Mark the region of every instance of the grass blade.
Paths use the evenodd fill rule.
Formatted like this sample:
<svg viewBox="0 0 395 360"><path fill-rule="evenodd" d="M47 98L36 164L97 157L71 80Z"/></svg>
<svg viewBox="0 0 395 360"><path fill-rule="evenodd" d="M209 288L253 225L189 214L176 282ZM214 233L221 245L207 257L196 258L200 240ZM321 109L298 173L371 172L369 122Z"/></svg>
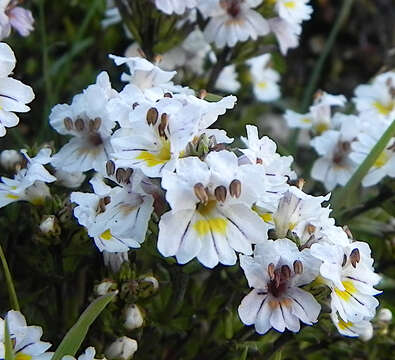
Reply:
<svg viewBox="0 0 395 360"><path fill-rule="evenodd" d="M15 289L11 274L2 248L0 244L0 258L2 265L4 273L4 275L7 286L10 302L11 307L13 310L20 311L20 308Z"/></svg>
<svg viewBox="0 0 395 360"><path fill-rule="evenodd" d="M11 340L9 331L8 322L7 318L5 318L4 324L5 328L4 335L5 344L4 342L5 348L5 360L14 360L14 354Z"/></svg>
<svg viewBox="0 0 395 360"><path fill-rule="evenodd" d="M68 355L75 356L79 348L86 336L90 326L94 321L111 301L117 293L113 291L113 293L105 295L97 299L89 305L87 309L83 313L75 324L67 333L58 347L53 356L51 360L61 360L63 356Z"/></svg>

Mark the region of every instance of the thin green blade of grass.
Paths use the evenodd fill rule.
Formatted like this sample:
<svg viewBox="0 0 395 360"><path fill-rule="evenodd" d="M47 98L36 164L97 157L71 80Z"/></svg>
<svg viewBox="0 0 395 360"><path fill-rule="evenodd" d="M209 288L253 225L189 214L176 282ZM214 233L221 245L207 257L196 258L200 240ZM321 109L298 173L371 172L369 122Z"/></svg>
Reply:
<svg viewBox="0 0 395 360"><path fill-rule="evenodd" d="M2 265L5 279L8 291L10 302L11 308L19 312L20 308L16 293L15 288L11 274L5 256L4 252L1 245L0 246L0 258Z"/></svg>

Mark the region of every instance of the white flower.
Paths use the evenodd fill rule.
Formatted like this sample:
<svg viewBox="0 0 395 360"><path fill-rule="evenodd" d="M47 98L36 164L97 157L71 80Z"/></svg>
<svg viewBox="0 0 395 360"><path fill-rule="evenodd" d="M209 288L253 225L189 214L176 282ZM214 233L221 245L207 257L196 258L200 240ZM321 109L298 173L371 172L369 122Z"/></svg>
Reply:
<svg viewBox="0 0 395 360"><path fill-rule="evenodd" d="M395 177L395 137L392 137L386 147L378 157L373 165L369 170L369 171L362 181L362 186L372 186L378 183L386 176ZM357 137L357 141L352 143L352 151L350 154L350 158L358 165L364 161L374 146L376 145L380 138L389 126L384 123L377 122L374 126L367 126L365 131L360 132Z"/></svg>
<svg viewBox="0 0 395 360"><path fill-rule="evenodd" d="M256 331L260 334L264 334L272 327L281 333L286 329L297 333L300 329L300 321L308 325L315 323L320 312L321 307L311 294L299 288L313 281L318 274L318 270L311 256L308 249L300 252L294 243L287 239L280 239L275 241L269 240L256 246L254 257L240 255L240 263L245 273L249 285L253 289L242 301L238 309L239 315L242 322L247 325L255 325Z"/></svg>
<svg viewBox="0 0 395 360"><path fill-rule="evenodd" d="M380 277L374 273L373 264L373 260L370 255L370 249L368 243L358 242L353 242L346 246L337 245L325 243L316 243L311 246L311 254L318 259L322 261L320 268L320 273L324 283L332 290L331 295L331 302L332 312L337 312L343 321L355 323L374 316L378 302L374 295L381 293L372 287L379 282Z"/></svg>
<svg viewBox="0 0 395 360"><path fill-rule="evenodd" d="M42 331L41 327L37 326L28 326L24 317L19 311L12 310L7 313L6 317L8 324L9 332L13 349L15 353L15 359L44 360L50 360L53 354L54 353L46 352L51 345L50 343L41 341ZM4 331L5 329L4 320L0 318L0 358L5 359L5 340Z"/></svg>
<svg viewBox="0 0 395 360"><path fill-rule="evenodd" d="M169 14L175 13L179 15L183 14L188 9L196 7L198 0L155 0L155 4L157 8L165 13L171 15Z"/></svg>
<svg viewBox="0 0 395 360"><path fill-rule="evenodd" d="M334 127L332 122L331 107L336 106L343 106L347 99L342 95L331 95L321 91L316 97L314 103L310 108L308 114L300 114L290 110L287 110L284 116L289 126L294 128L311 129L314 133L319 135L325 131Z"/></svg>
<svg viewBox="0 0 395 360"><path fill-rule="evenodd" d="M108 267L115 273L119 271L123 263L129 261L128 252L129 251L119 252L110 252L103 250L103 256L104 264Z"/></svg>
<svg viewBox="0 0 395 360"><path fill-rule="evenodd" d="M118 117L123 125L130 127L130 133L122 129L115 134L112 140L112 144L114 148L113 158L117 166L124 167L140 168L149 177L159 177L164 170L173 171L178 158L184 154L188 143L205 133L209 137L214 135L218 143L229 142L233 141L220 130L206 128L217 120L218 116L224 114L227 108L233 108L236 98L232 96L228 96L215 103L210 103L192 96L180 95L173 97L166 97L154 103L151 102L129 106L125 111L118 107Z"/></svg>
<svg viewBox="0 0 395 360"><path fill-rule="evenodd" d="M270 68L269 64L271 59L271 54L264 54L257 57L252 58L247 61L247 63L250 67L251 77L253 85L253 89L255 97L260 101L267 102L274 101L280 97L280 89L278 84L280 77L278 72Z"/></svg>
<svg viewBox="0 0 395 360"><path fill-rule="evenodd" d="M311 144L320 156L314 163L311 173L313 179L321 181L325 186L327 190L333 190L337 184L344 186L348 181L356 169L357 165L349 156L351 150L352 144L356 139L361 122L359 118L353 115L335 114L333 121L339 121L341 125L339 130L327 130L322 135L314 137Z"/></svg>
<svg viewBox="0 0 395 360"><path fill-rule="evenodd" d="M34 29L33 25L34 21L31 11L18 6L14 6L19 2L8 0L0 0L0 40L5 38L9 36L11 31L11 27L18 31L20 35L24 36L28 36Z"/></svg>
<svg viewBox="0 0 395 360"><path fill-rule="evenodd" d="M139 307L135 304L133 304L128 306L125 310L125 318L124 327L129 330L133 330L142 326L144 322L144 320L142 312Z"/></svg>
<svg viewBox="0 0 395 360"><path fill-rule="evenodd" d="M61 169L56 169L55 174L56 179L57 177L57 183L65 187L73 189L80 187L81 185L84 181L86 177L86 175L81 172L78 171L74 172L68 172Z"/></svg>
<svg viewBox="0 0 395 360"><path fill-rule="evenodd" d="M275 9L277 10L279 17L292 24L299 24L303 21L311 18L311 14L313 10L311 6L307 4L310 0L273 0L275 3Z"/></svg>
<svg viewBox="0 0 395 360"><path fill-rule="evenodd" d="M117 7L114 2L114 0L106 0L106 7L105 16L103 20L101 22L102 27L105 28L118 23L122 21L122 18L118 8Z"/></svg>
<svg viewBox="0 0 395 360"><path fill-rule="evenodd" d="M273 32L276 37L279 44L281 53L286 56L288 49L297 47L299 43L299 36L302 30L301 26L296 24L290 23L279 17L277 18L273 18L268 20L271 32Z"/></svg>
<svg viewBox="0 0 395 360"><path fill-rule="evenodd" d="M89 235L93 238L100 251L115 252L124 252L131 248L138 248L145 238L149 220L153 209L153 200L151 196L133 192L130 188L118 186L112 188L108 186L100 179L97 176L90 181L94 189L95 193L87 193L75 192L71 194L71 201L79 205L74 209L74 213L80 224L86 227Z"/></svg>
<svg viewBox="0 0 395 360"><path fill-rule="evenodd" d="M94 359L96 352L95 348L93 347L88 347L83 354L81 354L78 358L78 360L94 360ZM68 355L62 357L62 360L76 360L75 357Z"/></svg>
<svg viewBox="0 0 395 360"><path fill-rule="evenodd" d="M234 65L228 65L222 70L215 84L216 89L230 93L235 93L240 89L241 85L239 81L237 79L238 75L236 71L236 66Z"/></svg>
<svg viewBox="0 0 395 360"><path fill-rule="evenodd" d="M138 344L136 340L123 336L114 341L106 350L105 353L106 357L111 360L127 360L131 359L138 348Z"/></svg>
<svg viewBox="0 0 395 360"><path fill-rule="evenodd" d="M11 48L5 43L0 43L0 138L6 134L6 127L15 127L19 122L19 117L13 112L27 112L31 109L26 104L30 103L34 98L34 94L32 88L24 84L20 81L9 77L16 64L15 56Z"/></svg>
<svg viewBox="0 0 395 360"><path fill-rule="evenodd" d="M389 122L395 117L395 71L391 71L379 75L373 80L372 84L366 85L359 85L355 90L355 96L353 99L356 105L358 111L362 114L370 114L373 118L378 117L385 121Z"/></svg>
<svg viewBox="0 0 395 360"><path fill-rule="evenodd" d="M42 148L35 158L30 158L27 154L25 150L21 150L27 161L26 167L19 170L16 174L13 179L2 177L0 185L0 207L6 206L10 203L21 200L25 200L37 205L42 204L46 197L50 196L49 190L45 183L49 183L57 180L44 167L45 164L49 163L50 159L51 150L47 148Z"/></svg>
<svg viewBox="0 0 395 360"><path fill-rule="evenodd" d="M202 11L203 15L210 18L209 22L205 28L204 33L209 42L214 42L218 48L222 48L226 46L233 47L240 41L246 41L250 38L255 41L259 36L267 35L270 31L268 23L259 13L251 9L259 5L263 0L201 0L197 7Z"/></svg>
<svg viewBox="0 0 395 360"><path fill-rule="evenodd" d="M145 59L140 57L121 57L113 55L109 55L110 58L114 60L115 64L119 66L125 64L128 66L130 74L124 73L121 76L121 81L128 82L141 90L148 99L155 101L163 97L166 92L193 94L193 90L176 85L171 81L176 74L176 71L164 71L164 70Z"/></svg>
<svg viewBox="0 0 395 360"><path fill-rule="evenodd" d="M105 163L108 159L108 155L112 152L110 141L112 130L116 124L108 112L106 107L109 100L117 95L116 91L112 89L107 72L103 72L98 75L96 84L90 86L81 94L79 94L74 97L71 105L63 104L56 105L52 110L50 116L50 124L56 131L63 135L71 135L73 136L69 142L60 149L58 153L53 156L51 163L53 166L67 172L83 172L92 169L103 172Z"/></svg>
<svg viewBox="0 0 395 360"><path fill-rule="evenodd" d="M383 309L380 309L377 315L377 319L378 321L390 323L392 319L392 313L390 309L386 308L381 308Z"/></svg>
<svg viewBox="0 0 395 360"><path fill-rule="evenodd" d="M233 153L225 151L209 153L204 163L196 157L181 159L176 166L176 173L165 171L162 180L162 186L167 190L166 198L172 209L161 217L159 225L158 250L165 256L175 256L180 264L186 263L195 257L205 266L211 268L220 263L227 265L234 265L237 259L235 251L245 254L252 254L251 244L258 243L266 238L267 226L251 208L253 202L257 196L256 192L265 187L264 171L255 165L244 165L239 167L237 158Z"/></svg>
<svg viewBox="0 0 395 360"><path fill-rule="evenodd" d="M41 232L45 234L49 234L54 232L55 231L55 227L56 219L54 215L48 215L50 216L46 216L44 220L40 223L39 227Z"/></svg>
<svg viewBox="0 0 395 360"><path fill-rule="evenodd" d="M13 150L3 150L0 155L0 163L3 168L9 171L14 170L15 170L17 164L20 164L22 160L22 156L19 151Z"/></svg>
<svg viewBox="0 0 395 360"><path fill-rule="evenodd" d="M369 320L362 320L357 322L345 321L340 318L336 312L332 312L331 315L332 322L333 322L341 335L352 337L360 337L362 341L367 341L371 339L373 335L373 326Z"/></svg>

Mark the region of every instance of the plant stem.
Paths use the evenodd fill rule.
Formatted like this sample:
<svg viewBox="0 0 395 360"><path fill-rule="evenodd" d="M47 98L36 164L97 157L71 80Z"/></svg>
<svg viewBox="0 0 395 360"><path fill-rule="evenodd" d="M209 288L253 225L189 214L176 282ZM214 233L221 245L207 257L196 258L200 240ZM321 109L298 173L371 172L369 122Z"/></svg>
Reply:
<svg viewBox="0 0 395 360"><path fill-rule="evenodd" d="M15 289L10 271L1 245L0 246L0 258L2 265L7 286L10 300L10 304L13 310L20 311L20 308Z"/></svg>
<svg viewBox="0 0 395 360"><path fill-rule="evenodd" d="M266 355L265 360L269 360L273 358L277 353L282 351L282 348L289 342L293 339L294 335L293 333L289 332L285 333L287 334L282 334L273 344L271 350L266 353Z"/></svg>
<svg viewBox="0 0 395 360"><path fill-rule="evenodd" d="M332 198L332 205L335 211L334 213L338 214L342 207L346 205L351 196L358 187L364 177L380 155L385 149L391 138L395 136L395 119L384 133L365 159L360 165L354 174L344 187L339 190ZM337 215L332 215L335 217Z"/></svg>
<svg viewBox="0 0 395 360"><path fill-rule="evenodd" d="M320 56L315 65L312 72L308 83L305 89L299 111L301 113L306 113L311 102L312 97L317 87L318 82L323 69L323 67L332 49L342 25L348 17L350 13L352 5L354 0L343 0L342 6L338 15L335 23L331 31L323 49ZM291 152L294 153L298 138L300 129L295 129L291 137L290 144Z"/></svg>

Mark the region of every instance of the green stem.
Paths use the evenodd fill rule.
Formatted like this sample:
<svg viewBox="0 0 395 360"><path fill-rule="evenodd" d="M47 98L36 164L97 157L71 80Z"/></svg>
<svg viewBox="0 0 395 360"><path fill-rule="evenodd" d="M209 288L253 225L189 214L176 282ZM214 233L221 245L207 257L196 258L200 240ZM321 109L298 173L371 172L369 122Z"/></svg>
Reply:
<svg viewBox="0 0 395 360"><path fill-rule="evenodd" d="M301 104L299 111L302 113L306 113L311 102L312 97L317 87L318 82L323 69L323 67L333 47L336 40L338 34L343 24L348 17L350 13L352 5L354 0L344 0L338 16L334 25L331 31L320 56L315 65L312 72L307 86L304 92ZM291 141L290 146L292 151L290 152L294 153L298 138L300 130L296 129L291 137Z"/></svg>
<svg viewBox="0 0 395 360"><path fill-rule="evenodd" d="M10 300L10 304L13 310L20 311L20 308L15 289L10 271L1 245L0 246L0 258L2 265L7 286Z"/></svg>
<svg viewBox="0 0 395 360"><path fill-rule="evenodd" d="M353 194L360 184L362 180L369 170L374 164L377 159L380 155L385 149L391 138L395 136L395 119L384 133L365 159L360 165L354 174L344 187L339 190L332 198L332 205L334 209L336 214L345 206Z"/></svg>

